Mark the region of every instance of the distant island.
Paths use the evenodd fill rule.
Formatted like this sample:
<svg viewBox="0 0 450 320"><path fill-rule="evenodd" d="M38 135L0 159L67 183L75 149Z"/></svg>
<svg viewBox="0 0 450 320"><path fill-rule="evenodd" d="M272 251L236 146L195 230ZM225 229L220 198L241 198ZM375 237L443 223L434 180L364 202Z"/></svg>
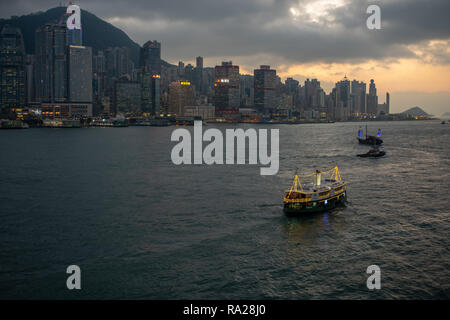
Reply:
<svg viewBox="0 0 450 320"><path fill-rule="evenodd" d="M417 106L416 106L402 112L402 114L413 116L432 116L424 111L424 110Z"/></svg>

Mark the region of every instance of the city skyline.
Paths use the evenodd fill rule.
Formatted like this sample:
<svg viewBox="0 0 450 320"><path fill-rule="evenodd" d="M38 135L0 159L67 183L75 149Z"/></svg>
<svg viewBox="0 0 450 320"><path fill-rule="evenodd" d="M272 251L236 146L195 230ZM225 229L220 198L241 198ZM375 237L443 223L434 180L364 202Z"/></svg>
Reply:
<svg viewBox="0 0 450 320"><path fill-rule="evenodd" d="M97 0L88 2L79 2L82 7L123 30L141 46L150 39L158 39L162 44L162 57L175 64L180 60L194 65L196 56L204 56L204 65L213 67L223 61L231 60L239 66L242 74L250 73L261 65L271 65L282 79L292 77L302 82L307 78L321 79L322 86L327 92L345 76L367 82L373 78L378 84L380 97L387 92L391 93L392 112L399 112L408 107L418 105L436 115L449 111L446 102L450 96L448 82L450 78L450 23L446 17L450 4L446 1L433 0L433 6L416 0L378 1L382 14L382 30L368 30L365 23L367 18L366 9L370 1L319 0L297 1L248 1L245 5L234 1L217 3L200 1L185 3L173 0L163 3L150 1L138 2L131 8L118 2L113 5L105 1ZM1 4L2 18L30 13L56 6L58 1L22 1L16 4Z"/></svg>
<svg viewBox="0 0 450 320"><path fill-rule="evenodd" d="M351 81L345 76L327 95L316 78L306 80L303 87L297 80L288 77L283 84L281 79L268 64L254 70L254 76L240 75L239 66L230 61L224 61L214 68L204 68L203 57L196 56L196 67L179 61L178 66L163 64L161 57L161 42L149 40L140 48L139 68L131 58L130 47L110 47L105 50L99 50L93 55L93 47L83 46L80 7L71 4L66 11L64 7L55 8L61 13L58 24L48 23L35 27L35 54L26 56L20 29L3 26L0 38L2 77L2 114L11 118L28 118L37 112L45 119L66 118L84 118L122 114L130 116L160 117L206 116L211 119L210 111L215 110L216 121L243 121L260 122L268 119L282 121L341 121L385 117L390 113L390 100L387 92L385 103L379 104L375 81L371 78L368 95L366 92L366 82ZM72 28L71 16L67 19L67 27L62 23L67 13L74 15L78 25ZM89 34L93 27L82 28ZM22 89L27 82L25 97ZM190 108L195 106L203 106L206 108ZM95 39L90 45L96 47ZM10 93L19 93L14 98ZM27 105L21 102L26 97ZM20 75L26 70L25 77Z"/></svg>

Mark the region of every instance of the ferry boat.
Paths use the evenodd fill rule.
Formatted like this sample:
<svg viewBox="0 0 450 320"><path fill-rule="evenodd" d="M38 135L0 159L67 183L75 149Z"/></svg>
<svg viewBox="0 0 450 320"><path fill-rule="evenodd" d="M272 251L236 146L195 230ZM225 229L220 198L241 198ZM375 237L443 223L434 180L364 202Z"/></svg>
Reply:
<svg viewBox="0 0 450 320"><path fill-rule="evenodd" d="M29 128L29 125L26 123L22 121L18 120L0 120L0 129L25 129Z"/></svg>
<svg viewBox="0 0 450 320"><path fill-rule="evenodd" d="M335 208L336 206L345 204L347 196L346 189L346 182L342 179L337 165L332 169L324 172L316 170L314 173L307 175L299 175L295 172L293 184L290 189L285 192L284 199L284 213L291 215L299 215L309 213L326 211Z"/></svg>
<svg viewBox="0 0 450 320"><path fill-rule="evenodd" d="M81 128L81 124L80 120L72 119L45 119L44 121L43 119L42 127L51 128Z"/></svg>

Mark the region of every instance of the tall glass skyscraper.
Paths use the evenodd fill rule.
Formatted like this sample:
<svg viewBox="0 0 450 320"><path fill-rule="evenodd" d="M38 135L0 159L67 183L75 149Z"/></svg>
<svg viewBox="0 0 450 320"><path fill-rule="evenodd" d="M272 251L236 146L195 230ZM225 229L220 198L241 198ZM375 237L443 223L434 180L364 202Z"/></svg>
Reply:
<svg viewBox="0 0 450 320"><path fill-rule="evenodd" d="M48 24L37 29L35 35L35 88L36 100L40 102L63 102L68 99L67 66L67 56L66 52L67 44L67 30L66 25Z"/></svg>
<svg viewBox="0 0 450 320"><path fill-rule="evenodd" d="M10 113L11 109L20 106L25 103L25 52L23 39L21 31L19 29L8 26L4 26L0 34L0 111L5 114Z"/></svg>
<svg viewBox="0 0 450 320"><path fill-rule="evenodd" d="M161 44L155 40L153 41L149 41L145 43L141 49L140 56L140 67L151 73L153 75L161 75Z"/></svg>
<svg viewBox="0 0 450 320"><path fill-rule="evenodd" d="M71 29L73 30L68 30L68 34L67 41L68 45L74 45L81 46L82 44L82 30L80 29Z"/></svg>

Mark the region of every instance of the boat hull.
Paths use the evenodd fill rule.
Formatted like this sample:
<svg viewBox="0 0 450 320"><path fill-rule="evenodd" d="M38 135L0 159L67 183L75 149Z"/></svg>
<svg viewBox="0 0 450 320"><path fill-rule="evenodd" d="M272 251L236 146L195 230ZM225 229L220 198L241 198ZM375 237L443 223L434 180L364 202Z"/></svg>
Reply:
<svg viewBox="0 0 450 320"><path fill-rule="evenodd" d="M301 215L319 212L329 211L337 207L345 204L347 196L346 191L332 198L326 199L322 199L317 201L312 201L307 204L299 202L289 202L284 204L284 208L283 210L286 215ZM325 205L325 200L327 202Z"/></svg>
<svg viewBox="0 0 450 320"><path fill-rule="evenodd" d="M377 137L371 136L370 136L365 139L359 138L358 139L358 140L360 144L371 145L381 145L383 142L383 140Z"/></svg>
<svg viewBox="0 0 450 320"><path fill-rule="evenodd" d="M356 156L361 157L382 157L386 154L383 150L382 152L380 152L376 154L371 154L365 153L367 154L359 154Z"/></svg>

